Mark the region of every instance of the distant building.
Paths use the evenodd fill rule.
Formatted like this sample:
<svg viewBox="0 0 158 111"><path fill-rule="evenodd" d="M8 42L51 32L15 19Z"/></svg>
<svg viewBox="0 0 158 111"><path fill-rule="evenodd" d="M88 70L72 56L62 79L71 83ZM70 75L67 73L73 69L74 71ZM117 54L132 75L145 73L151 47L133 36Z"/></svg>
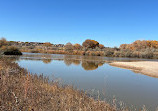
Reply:
<svg viewBox="0 0 158 111"><path fill-rule="evenodd" d="M14 41L10 41L10 45L17 46L43 46L44 43L38 42L28 42ZM64 44L52 44L52 47L64 47Z"/></svg>

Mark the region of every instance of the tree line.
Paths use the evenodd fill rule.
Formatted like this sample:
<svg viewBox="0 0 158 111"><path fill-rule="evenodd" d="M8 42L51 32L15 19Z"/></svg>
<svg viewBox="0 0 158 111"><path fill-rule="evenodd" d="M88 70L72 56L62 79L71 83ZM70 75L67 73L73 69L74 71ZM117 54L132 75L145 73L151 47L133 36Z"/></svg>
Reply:
<svg viewBox="0 0 158 111"><path fill-rule="evenodd" d="M119 48L116 47L112 48L106 47L98 42L98 41L87 39L81 44L83 45L78 44L74 44L68 43L65 45L65 50L69 52L73 52L73 50L79 50L83 51L82 54L83 55L102 56L119 57L124 57L141 58L158 58L158 41L154 40L137 40L130 44L121 44Z"/></svg>
<svg viewBox="0 0 158 111"><path fill-rule="evenodd" d="M78 55L97 56L117 57L124 57L143 58L154 58L158 59L158 41L154 40L137 40L130 44L121 44L119 48L115 47L114 48L106 47L102 44L95 40L88 39L83 42L82 45L78 44L79 43L73 44L69 42L62 47L55 47L49 42L42 43L41 45L35 46L20 46L16 45L16 47L11 45L11 43L4 38L3 37L0 41L0 51L3 52L7 52L8 54L13 51L14 53L19 51L26 52L37 53L41 53L60 54L65 54ZM18 49L19 47L19 50Z"/></svg>
<svg viewBox="0 0 158 111"><path fill-rule="evenodd" d="M70 43L70 42L65 45L65 49L68 50L72 50L75 49L76 50L87 49L85 50L98 48L103 49L105 46L103 44L99 44L99 42L94 40L86 39L88 40L86 40L81 44L83 45L77 44L79 43L74 44L74 45Z"/></svg>

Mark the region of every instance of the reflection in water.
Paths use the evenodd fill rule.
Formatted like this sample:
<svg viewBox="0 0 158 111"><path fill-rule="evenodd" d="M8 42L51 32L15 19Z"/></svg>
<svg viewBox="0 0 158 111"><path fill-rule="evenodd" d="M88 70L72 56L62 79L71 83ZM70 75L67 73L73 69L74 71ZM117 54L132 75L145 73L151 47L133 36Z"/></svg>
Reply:
<svg viewBox="0 0 158 111"><path fill-rule="evenodd" d="M70 59L66 59L64 56L64 63L68 66L70 66L71 65L73 61Z"/></svg>
<svg viewBox="0 0 158 111"><path fill-rule="evenodd" d="M86 70L94 70L98 68L98 67L103 65L104 63L103 62L91 61L84 61L83 59L82 63L82 67Z"/></svg>
<svg viewBox="0 0 158 111"><path fill-rule="evenodd" d="M72 64L73 63L75 65L80 65L81 61L79 60L73 60Z"/></svg>
<svg viewBox="0 0 158 111"><path fill-rule="evenodd" d="M86 70L94 70L98 68L98 64L97 66L94 62L85 61L85 63L83 60L82 65L82 67Z"/></svg>
<svg viewBox="0 0 158 111"><path fill-rule="evenodd" d="M80 65L81 63L82 68L85 70L95 70L100 66L102 66L105 62L106 61L100 58L98 59L97 57L85 56L75 56L69 55L65 55L60 58L56 58L54 59L60 61L64 61L64 63L68 66L73 65L71 64L76 65ZM41 61L46 64L50 64L54 58L52 55L46 54L48 55L44 54L33 54L29 55L25 54L27 55L24 54L23 56L14 56L7 58L10 59L12 60L10 61L18 61L19 59L22 60L28 60Z"/></svg>
<svg viewBox="0 0 158 111"><path fill-rule="evenodd" d="M70 64L79 65L81 61L79 60L69 59L65 59L64 57L64 63L68 66L72 65Z"/></svg>
<svg viewBox="0 0 158 111"><path fill-rule="evenodd" d="M80 65L80 63L82 67L86 70L94 70L98 68L98 67L103 65L105 62L101 61L86 61L85 59L81 60L69 59L64 58L64 63L68 66L70 66L72 64L76 65Z"/></svg>
<svg viewBox="0 0 158 111"><path fill-rule="evenodd" d="M64 63L68 66L72 65L70 64L79 65L80 63L80 59L77 55L75 58L70 55L65 55L63 61L64 59Z"/></svg>
<svg viewBox="0 0 158 111"><path fill-rule="evenodd" d="M43 63L47 64L51 63L52 59L43 59L43 61L42 59Z"/></svg>
<svg viewBox="0 0 158 111"><path fill-rule="evenodd" d="M49 64L54 60L64 61L64 63L68 66L73 65L71 64L76 65L80 65L81 63L82 68L85 70L96 70L98 67L103 65L104 63L114 61L134 61L133 59L127 58L109 58L105 57L93 56L85 56L71 55L49 54L33 54L28 53L24 54L25 55L18 57L20 56L16 57L12 57L9 59L14 59L11 61L16 61L20 58L21 59L28 60L32 60L43 61L43 63L48 64Z"/></svg>
<svg viewBox="0 0 158 111"><path fill-rule="evenodd" d="M88 61L83 55L80 59L78 56L76 56L72 58L73 57L69 55L65 55L64 58L64 63L68 66L70 66L72 64L76 65L80 65L80 62L83 69L84 68L86 70L94 70L98 68L98 67L103 65L105 62L101 61L96 61L92 58L88 58L90 59Z"/></svg>

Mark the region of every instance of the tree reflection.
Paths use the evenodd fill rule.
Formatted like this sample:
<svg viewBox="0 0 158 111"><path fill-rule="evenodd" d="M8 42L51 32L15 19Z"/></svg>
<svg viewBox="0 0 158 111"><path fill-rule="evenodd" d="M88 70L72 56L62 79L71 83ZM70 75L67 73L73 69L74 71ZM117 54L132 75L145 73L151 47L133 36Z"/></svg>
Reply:
<svg viewBox="0 0 158 111"><path fill-rule="evenodd" d="M50 59L43 59L43 61L42 59L43 63L47 64L51 63L52 60Z"/></svg>
<svg viewBox="0 0 158 111"><path fill-rule="evenodd" d="M43 63L47 64L51 63L52 59L51 60L52 56L50 55L43 55L40 57L44 59L42 59Z"/></svg>
<svg viewBox="0 0 158 111"><path fill-rule="evenodd" d="M105 62L92 61L82 61L82 67L86 70L96 70L98 67L103 65L104 63Z"/></svg>
<svg viewBox="0 0 158 111"><path fill-rule="evenodd" d="M80 65L80 63L83 69L84 67L84 70L95 70L99 67L103 65L105 63L102 59L95 57L83 56L79 56L65 55L64 58L64 63L68 66L70 66L72 64L76 65Z"/></svg>
<svg viewBox="0 0 158 111"><path fill-rule="evenodd" d="M79 56L75 55L77 56L71 55L64 55L63 58L58 59L54 59L53 60L52 55L41 55L37 54L39 55L35 54L37 55L33 54L35 55L26 56L26 57L24 56L20 59L31 60L43 61L43 63L48 64L52 62L52 60L64 61L64 62L67 66L74 65L78 65L82 64L81 65L84 70L95 70L99 67L103 65L105 63L104 58L99 57L83 56Z"/></svg>
<svg viewBox="0 0 158 111"><path fill-rule="evenodd" d="M70 64L79 65L80 64L80 60L77 60L73 58L71 58L68 56L64 56L64 63L68 66L72 65Z"/></svg>
<svg viewBox="0 0 158 111"><path fill-rule="evenodd" d="M70 66L72 64L72 60L70 59L64 59L64 63L68 66Z"/></svg>
<svg viewBox="0 0 158 111"><path fill-rule="evenodd" d="M98 68L98 64L97 66L94 62L87 61L83 61L85 62L82 62L82 67L86 70L94 70Z"/></svg>
<svg viewBox="0 0 158 111"><path fill-rule="evenodd" d="M82 62L79 60L73 60L73 62L71 62L75 65L78 65Z"/></svg>

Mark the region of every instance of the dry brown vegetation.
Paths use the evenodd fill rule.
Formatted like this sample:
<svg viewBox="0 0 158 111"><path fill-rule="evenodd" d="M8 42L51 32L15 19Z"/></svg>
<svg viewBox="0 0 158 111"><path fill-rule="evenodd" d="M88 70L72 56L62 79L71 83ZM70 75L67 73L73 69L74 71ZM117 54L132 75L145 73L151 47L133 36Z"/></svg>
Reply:
<svg viewBox="0 0 158 111"><path fill-rule="evenodd" d="M57 85L59 84L55 82L51 82L46 78L41 75L42 76L33 75L29 73L24 69L21 68L16 64L6 60L0 60L0 86L1 84L0 91L0 110L3 111L20 111L18 110L25 111L116 111L116 108L109 107L111 106L103 101L95 100L89 97L84 93L81 91L75 90L71 87L69 86L63 86Z"/></svg>
<svg viewBox="0 0 158 111"><path fill-rule="evenodd" d="M157 59L158 57L158 41L154 40L138 40L130 44L124 44L120 45L120 49L119 51L115 51L114 54L115 57L126 57L141 58L151 58L149 59L153 58Z"/></svg>
<svg viewBox="0 0 158 111"><path fill-rule="evenodd" d="M149 48L158 48L158 41L154 40L144 40L140 41L142 40L138 40L130 44L124 44L120 45L120 49L125 49L138 50Z"/></svg>
<svg viewBox="0 0 158 111"><path fill-rule="evenodd" d="M50 50L52 49L44 50L39 49L33 48L35 49L25 49L27 50L22 49L22 51L27 52L34 52L45 53L58 54L62 54L79 55L96 56L100 56L117 57L124 57L141 58L153 58L157 59L158 57L158 41L147 41L143 40L143 41L138 40L130 44L123 44L118 48L110 48L106 47L98 42L94 40L87 39L82 43L82 47L80 44L75 44L67 43L62 49L58 50Z"/></svg>

